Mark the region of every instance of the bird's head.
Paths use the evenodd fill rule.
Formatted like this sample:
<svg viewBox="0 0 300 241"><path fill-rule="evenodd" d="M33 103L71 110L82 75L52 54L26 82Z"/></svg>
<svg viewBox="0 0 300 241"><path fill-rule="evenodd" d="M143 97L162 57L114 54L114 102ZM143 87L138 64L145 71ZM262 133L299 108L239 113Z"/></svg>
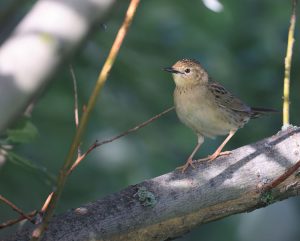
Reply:
<svg viewBox="0 0 300 241"><path fill-rule="evenodd" d="M204 83L208 82L208 74L198 61L190 59L183 59L178 61L171 67L164 68L164 70L173 74L173 78L176 85L176 86L181 87L185 87L191 85L193 85L199 83Z"/></svg>

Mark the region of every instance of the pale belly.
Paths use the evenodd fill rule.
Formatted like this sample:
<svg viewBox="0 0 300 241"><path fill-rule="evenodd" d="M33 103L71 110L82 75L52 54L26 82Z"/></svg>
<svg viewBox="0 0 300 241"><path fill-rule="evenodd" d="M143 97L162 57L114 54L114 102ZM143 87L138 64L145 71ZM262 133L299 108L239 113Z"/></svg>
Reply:
<svg viewBox="0 0 300 241"><path fill-rule="evenodd" d="M207 101L207 98L202 98L197 95L197 97L189 95L184 97L184 93L180 94L174 94L174 101L177 115L180 120L186 125L195 131L199 135L206 136L212 138L219 135L224 135L228 134L231 130L235 130L239 127L235 123L230 121L230 118L228 118L228 114L223 110L219 108L211 101Z"/></svg>

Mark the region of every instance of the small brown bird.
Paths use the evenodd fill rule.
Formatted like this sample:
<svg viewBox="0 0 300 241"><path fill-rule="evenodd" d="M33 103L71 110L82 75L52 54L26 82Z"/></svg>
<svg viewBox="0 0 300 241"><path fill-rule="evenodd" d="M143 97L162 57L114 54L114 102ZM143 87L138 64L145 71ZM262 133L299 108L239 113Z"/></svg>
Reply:
<svg viewBox="0 0 300 241"><path fill-rule="evenodd" d="M211 161L222 155L230 154L230 152L221 152L228 141L231 139L238 129L243 127L251 118L255 118L263 114L277 111L270 109L250 107L226 90L223 86L216 82L211 80L207 72L198 61L190 59L182 59L177 62L171 67L165 68L164 70L173 74L173 78L176 85L174 92L174 102L177 115L180 121L192 129L198 135L198 143L184 165L178 168L184 172L190 164L194 169L193 157L204 141L204 137L214 138L219 135L224 135L229 134L222 144L218 147L214 153L206 158L200 159L198 161L210 160Z"/></svg>

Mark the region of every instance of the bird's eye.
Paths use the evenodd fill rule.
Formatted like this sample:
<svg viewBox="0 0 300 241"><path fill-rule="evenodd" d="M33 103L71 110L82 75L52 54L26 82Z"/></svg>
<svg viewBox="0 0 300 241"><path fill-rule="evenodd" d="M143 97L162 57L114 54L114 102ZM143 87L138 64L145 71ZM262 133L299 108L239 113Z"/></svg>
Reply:
<svg viewBox="0 0 300 241"><path fill-rule="evenodd" d="M186 70L185 68L185 73L190 73L190 69L188 67Z"/></svg>

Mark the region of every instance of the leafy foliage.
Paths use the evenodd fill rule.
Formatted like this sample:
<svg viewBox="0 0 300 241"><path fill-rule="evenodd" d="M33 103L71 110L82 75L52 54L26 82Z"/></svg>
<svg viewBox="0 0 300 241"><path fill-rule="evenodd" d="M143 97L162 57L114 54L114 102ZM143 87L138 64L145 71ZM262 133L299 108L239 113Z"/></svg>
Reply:
<svg viewBox="0 0 300 241"><path fill-rule="evenodd" d="M34 140L38 135L38 131L36 127L31 121L29 118L25 117L23 117L18 121L16 125L11 128L10 127L7 131L7 136L6 140L8 143L17 144L21 144L28 143Z"/></svg>

